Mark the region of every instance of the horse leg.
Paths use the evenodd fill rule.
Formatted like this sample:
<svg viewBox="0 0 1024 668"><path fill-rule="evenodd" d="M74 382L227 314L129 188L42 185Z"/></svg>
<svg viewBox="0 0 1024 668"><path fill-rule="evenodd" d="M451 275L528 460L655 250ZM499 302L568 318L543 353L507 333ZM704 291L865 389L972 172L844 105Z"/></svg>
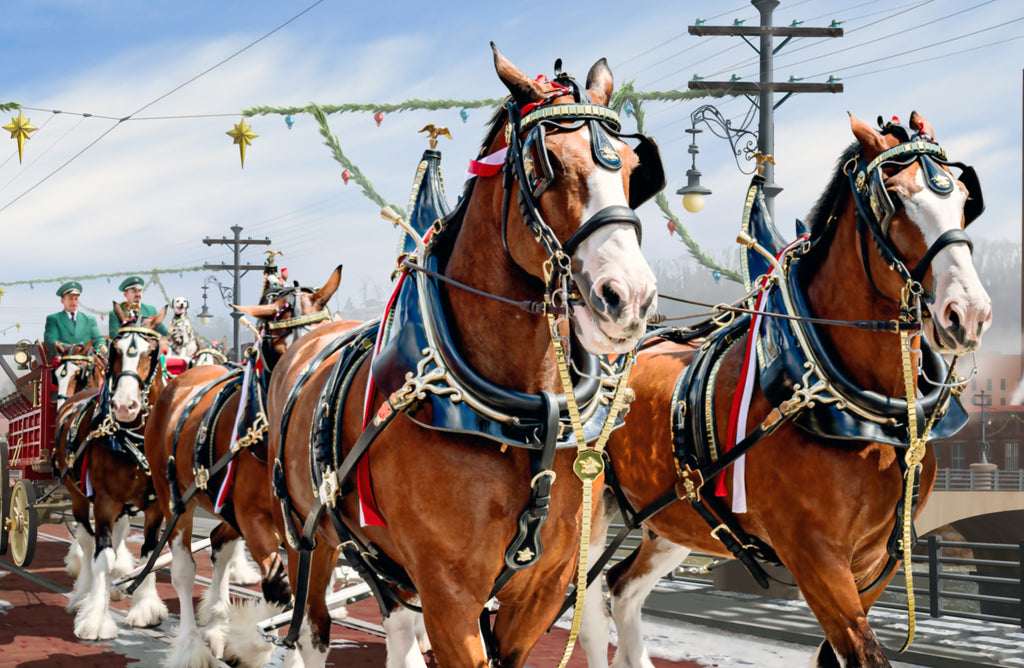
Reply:
<svg viewBox="0 0 1024 668"><path fill-rule="evenodd" d="M462 586L465 578L448 570L456 567L438 563L438 570L432 573L428 581L420 585L419 590L422 607L424 611L423 619L438 666L462 666L484 668L489 665L486 649L480 627L480 617L486 603L485 595L474 597L470 587ZM509 664L509 668L519 664ZM500 665L507 666L503 660Z"/></svg>
<svg viewBox="0 0 1024 668"><path fill-rule="evenodd" d="M650 533L646 529L640 547L624 560L613 567L607 574L611 601L611 610L618 637L618 647L612 663L613 668L653 668L643 638L641 614L642 604L660 578L669 573L689 554L691 550Z"/></svg>
<svg viewBox="0 0 1024 668"><path fill-rule="evenodd" d="M68 613L76 613L92 587L92 581L93 577L91 565L91 556L95 550L95 538L89 520L79 520L76 524L76 541L82 554L82 560L79 565L79 573L76 579L73 590L65 609Z"/></svg>
<svg viewBox="0 0 1024 668"><path fill-rule="evenodd" d="M134 558L128 548L126 542L127 535L130 531L130 518L127 514L123 514L114 521L112 533L112 547L115 554L114 560L111 565L110 576L112 580L128 574L135 568ZM124 597L124 593L111 586L110 595L110 601L121 601Z"/></svg>
<svg viewBox="0 0 1024 668"><path fill-rule="evenodd" d="M211 560L213 568L211 583L202 595L199 611L199 624L206 627L204 635L215 657L223 658L229 619L230 606L228 573L234 552L241 546L241 540L237 532L223 521L211 532Z"/></svg>
<svg viewBox="0 0 1024 668"><path fill-rule="evenodd" d="M218 665L217 660L209 650L196 624L192 595L194 586L196 567L191 551L192 518L194 510L193 505L184 512L170 538L172 558L171 579L180 604L179 623L176 636L171 644L166 665L184 668L212 668Z"/></svg>
<svg viewBox="0 0 1024 668"><path fill-rule="evenodd" d="M330 546L326 540L320 539L313 551L309 576L308 590L305 616L295 650L289 651L285 663L285 667L321 668L326 665L326 660L330 647L330 634L332 621L325 602L326 593L330 589L338 555L337 548ZM301 586L297 581L297 559L292 558L293 554L289 551L289 571L295 587Z"/></svg>
<svg viewBox="0 0 1024 668"><path fill-rule="evenodd" d="M824 630L826 639L814 654L809 665L813 668L889 668L891 664L882 652L881 645L867 621L867 615L848 564L840 555L821 553L803 553L800 558L786 560L786 564L793 575L810 608Z"/></svg>
<svg viewBox="0 0 1024 668"><path fill-rule="evenodd" d="M112 639L118 636L118 629L109 611L109 589L110 581L109 572L115 558L111 537L112 526L121 509L120 505L101 490L97 490L94 503L95 547L90 570L92 575L90 589L79 607L75 618L74 631L75 636L84 640Z"/></svg>
<svg viewBox="0 0 1024 668"><path fill-rule="evenodd" d="M382 625L386 633L386 641L387 657L386 668L424 668L426 664L423 656L423 652L418 632L419 628L422 624L422 616L418 613L400 605L390 611L388 618L383 620Z"/></svg>
<svg viewBox="0 0 1024 668"><path fill-rule="evenodd" d="M233 547L228 568L228 574L230 583L244 586L248 586L256 584L262 580L261 573L250 564L245 554L246 550L243 543L239 542Z"/></svg>
<svg viewBox="0 0 1024 668"><path fill-rule="evenodd" d="M65 558L65 570L69 575L77 580L81 574L84 561L89 558L85 555L91 555L94 544L91 538L92 534L89 526L90 502L73 484L65 483L65 487L71 500L72 513L76 520L75 529L72 543ZM86 549L83 545L82 540L88 534L90 547Z"/></svg>
<svg viewBox="0 0 1024 668"><path fill-rule="evenodd" d="M609 633L608 611L604 597L602 580L600 575L587 587L579 634L579 642L586 657L588 668L607 668ZM593 517L589 549L590 559L595 560L603 551L607 538L608 528L618 508L610 489L606 487L602 492Z"/></svg>
<svg viewBox="0 0 1024 668"><path fill-rule="evenodd" d="M156 585L156 576L155 572L149 572L133 594L130 607L125 620L130 626L147 628L158 625L168 617L168 608L157 592ZM144 540L140 553L140 557L143 563L148 562L149 556L156 547L157 540L163 517L162 512L158 504L152 503L144 510Z"/></svg>

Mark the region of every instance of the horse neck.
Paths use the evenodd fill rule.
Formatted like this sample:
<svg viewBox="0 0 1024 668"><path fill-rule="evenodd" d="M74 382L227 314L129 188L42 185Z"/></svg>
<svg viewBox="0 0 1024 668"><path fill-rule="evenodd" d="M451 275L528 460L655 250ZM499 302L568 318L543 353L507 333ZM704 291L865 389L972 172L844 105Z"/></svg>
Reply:
<svg viewBox="0 0 1024 668"><path fill-rule="evenodd" d="M810 274L807 291L810 309L815 317L846 321L869 320L895 321L899 314L899 304L881 293L873 286L865 271L855 216L851 204L835 224L837 229L826 254L818 267ZM823 341L852 379L865 389L896 397L905 395L905 389L899 337L894 333L865 331L851 327L819 326L818 330ZM880 262L872 261L871 268L876 283L890 271ZM871 254L874 248L870 240L866 247Z"/></svg>
<svg viewBox="0 0 1024 668"><path fill-rule="evenodd" d="M545 390L561 392L546 316L529 314L513 306L451 286L442 286L448 300L452 336L463 359L483 377L503 387L529 393ZM448 277L483 291L518 301L543 299L542 282L516 266L504 248L501 237L501 203L500 176L477 184L445 271Z"/></svg>

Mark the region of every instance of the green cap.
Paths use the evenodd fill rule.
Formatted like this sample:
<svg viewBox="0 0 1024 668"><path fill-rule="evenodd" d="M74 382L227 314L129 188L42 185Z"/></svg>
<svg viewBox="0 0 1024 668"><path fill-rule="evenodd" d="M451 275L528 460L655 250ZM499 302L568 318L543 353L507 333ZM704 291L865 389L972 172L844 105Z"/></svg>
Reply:
<svg viewBox="0 0 1024 668"><path fill-rule="evenodd" d="M136 287L143 288L146 282L139 276L130 276L122 281L119 286L119 290L124 291L130 288Z"/></svg>
<svg viewBox="0 0 1024 668"><path fill-rule="evenodd" d="M77 294L81 294L82 290L82 287L80 283L76 281L68 281L61 285L58 289L56 293L58 297L62 297L66 294L70 293Z"/></svg>

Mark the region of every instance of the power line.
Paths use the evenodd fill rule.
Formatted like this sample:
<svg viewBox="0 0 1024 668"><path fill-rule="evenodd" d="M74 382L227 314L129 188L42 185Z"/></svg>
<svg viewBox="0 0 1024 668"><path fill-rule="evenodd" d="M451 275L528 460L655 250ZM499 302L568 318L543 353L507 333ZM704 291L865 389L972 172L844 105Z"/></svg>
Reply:
<svg viewBox="0 0 1024 668"><path fill-rule="evenodd" d="M1024 35L1018 35L1018 36L984 44L954 52L946 53L919 60L861 73L848 75L847 78L850 79L874 74L900 68L937 60L978 50L1021 39L1024 39Z"/></svg>
<svg viewBox="0 0 1024 668"><path fill-rule="evenodd" d="M164 99L210 72L226 63L277 32L293 22L323 2L325 0L317 0L314 3L274 29L212 66L203 71L166 93L156 98L125 117L118 119L116 123L87 145L81 150L29 188L0 208L1 213L23 197L58 173L108 135L123 122L130 119L136 114Z"/></svg>

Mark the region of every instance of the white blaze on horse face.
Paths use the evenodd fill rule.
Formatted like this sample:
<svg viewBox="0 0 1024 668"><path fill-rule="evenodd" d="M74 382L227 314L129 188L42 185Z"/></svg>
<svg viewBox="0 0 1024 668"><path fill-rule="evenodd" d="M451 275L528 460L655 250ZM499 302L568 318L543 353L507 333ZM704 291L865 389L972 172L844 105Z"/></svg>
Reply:
<svg viewBox="0 0 1024 668"><path fill-rule="evenodd" d="M132 334L116 340L115 345L120 354L121 362L121 373L118 378L110 402L112 412L116 420L127 423L135 420L145 399L141 394L141 386L139 380L133 375L125 372L132 372L141 376L139 372L139 361L149 355L150 346L154 344L146 338ZM128 355L128 350L134 346L135 351L132 355Z"/></svg>
<svg viewBox="0 0 1024 668"><path fill-rule="evenodd" d="M57 389L58 399L55 407L59 409L71 395L71 385L73 380L81 373L81 369L71 361L62 361L55 371L57 379Z"/></svg>
<svg viewBox="0 0 1024 668"><path fill-rule="evenodd" d="M941 350L959 353L970 352L980 347L982 335L991 323L991 301L978 276L969 247L961 242L945 246L932 260L931 267L934 284L931 295L926 295L927 306L932 316L933 325L929 330L931 343ZM933 191L924 181L924 170L918 169L915 178L918 191L908 198L902 197L907 216L920 228L928 248L946 231L960 229L966 195L958 186L949 195L942 195Z"/></svg>
<svg viewBox="0 0 1024 668"><path fill-rule="evenodd" d="M586 306L574 306L573 313L577 327L577 336L588 351L595 354L614 354L629 351L645 331L647 318L657 307L656 280L641 252L636 232L631 224L622 223L602 226L588 236L578 247L572 259L573 274ZM605 208L612 206L628 206L620 172L595 166L587 180L589 197L582 214L581 225ZM620 142L614 141L618 148L624 145Z"/></svg>

